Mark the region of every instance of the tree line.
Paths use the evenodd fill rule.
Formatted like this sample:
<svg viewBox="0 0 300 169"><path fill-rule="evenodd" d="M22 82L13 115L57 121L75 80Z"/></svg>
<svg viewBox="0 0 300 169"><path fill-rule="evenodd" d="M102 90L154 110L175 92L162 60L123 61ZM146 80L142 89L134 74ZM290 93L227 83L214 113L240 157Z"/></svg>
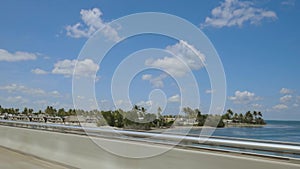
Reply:
<svg viewBox="0 0 300 169"><path fill-rule="evenodd" d="M145 108L136 105L129 111L124 111L120 109L113 111L102 111L101 114L103 118L98 121L97 124L99 126L108 125L114 127L129 129L148 130L152 128L153 127L170 127L173 123L175 121L166 122L161 114L161 108L158 108L157 112L156 114L152 113L147 113Z"/></svg>
<svg viewBox="0 0 300 169"><path fill-rule="evenodd" d="M193 109L189 107L182 108L183 115L166 115L164 116L160 113L162 112L161 108L158 108L156 114L152 113L148 113L146 109L140 106L134 105L132 109L128 111L125 111L121 109L105 111L95 110L88 111L71 109L67 110L63 108L57 109L51 106L47 106L44 111L40 110L34 113L34 110L26 107L21 111L19 109L9 108L3 108L0 104L0 114L20 114L30 116L44 113L45 114L50 116L67 117L65 116L80 115L86 117L93 117L97 119L97 126L101 126L108 125L113 127L129 129L133 129L148 130L152 128L167 128L173 125L175 121L177 126L184 125L202 126L221 127L225 127L225 122L223 121L229 120L233 123L261 124L266 124L262 117L263 116L261 112L254 111L252 112L249 111L244 114L240 113L240 114L235 113L230 109L223 115L202 114L202 112L198 109Z"/></svg>
<svg viewBox="0 0 300 169"><path fill-rule="evenodd" d="M252 124L265 125L266 123L263 118L263 114L259 111L252 111L254 112L248 111L244 114L240 113L241 114L235 113L230 109L228 109L226 113L223 115L223 119L232 120L233 123L241 123Z"/></svg>
<svg viewBox="0 0 300 169"><path fill-rule="evenodd" d="M0 114L6 114L4 113L15 115L27 115L27 116L40 114L44 113L50 116L57 116L62 117L67 116L76 115L76 112L81 112L84 110L77 110L73 109L65 110L64 108L56 109L52 107L54 106L47 106L45 110L44 111L40 110L36 112L34 112L34 109L25 107L23 110L21 110L17 108L3 108L0 104Z"/></svg>

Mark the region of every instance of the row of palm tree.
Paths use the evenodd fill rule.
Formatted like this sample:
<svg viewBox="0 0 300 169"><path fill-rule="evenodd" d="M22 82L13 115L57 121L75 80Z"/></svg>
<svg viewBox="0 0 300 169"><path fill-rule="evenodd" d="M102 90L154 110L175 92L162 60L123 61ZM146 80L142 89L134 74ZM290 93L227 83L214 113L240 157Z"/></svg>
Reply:
<svg viewBox="0 0 300 169"><path fill-rule="evenodd" d="M200 110L198 109L194 109L194 110L189 107L186 107L181 110L185 113L185 117L188 119L195 119L194 126L203 126L220 127L220 128L225 127L225 124L222 119L222 116L218 115L216 115L202 114Z"/></svg>
<svg viewBox="0 0 300 169"><path fill-rule="evenodd" d="M20 109L16 108L17 109L13 108L3 108L0 104L0 114L8 113L9 114L29 114L33 113L34 110L30 108L25 107L22 112L21 110L20 112Z"/></svg>
<svg viewBox="0 0 300 169"><path fill-rule="evenodd" d="M30 116L30 115L39 114L45 113L46 115L53 116L66 117L64 116L81 115L87 117L97 117L98 121L97 123L99 126L108 124L107 125L115 127L123 128L142 129L149 129L152 127L167 127L173 124L174 120L169 121L164 119L171 118L176 118L195 119L193 123L194 125L201 126L205 125L212 126L225 127L224 119L232 121L234 123L261 124L265 124L262 113L259 111L248 111L244 114L240 113L241 114L235 113L230 109L222 116L218 115L214 115L202 114L199 109L191 109L190 107L186 107L181 110L186 114L184 115L169 115L161 116L162 109L159 107L156 114L151 113L147 113L147 110L143 107L134 105L131 111L124 111L120 109L112 111L103 111L95 110L89 111L70 109L66 111L64 108L56 109L51 106L47 106L44 111L40 110L35 113L33 109L25 107L21 112L19 109L9 108L3 108L0 104L0 114L20 114Z"/></svg>
<svg viewBox="0 0 300 169"><path fill-rule="evenodd" d="M141 106L134 105L131 111L124 111L120 109L113 111L102 111L100 112L102 117L97 123L98 126L107 125L114 127L130 129L144 130L148 130L152 128L153 127L168 127L174 123L172 122L166 122L161 114L161 108L158 108L157 113L155 114L151 113L147 113L147 110L143 107L139 107Z"/></svg>
<svg viewBox="0 0 300 169"><path fill-rule="evenodd" d="M0 104L0 114L9 114L18 115L20 114L29 116L30 115L35 115L44 113L50 116L57 116L61 117L73 115L76 115L77 110L78 111L83 111L81 110L69 109L67 112L64 108L58 109L56 109L51 106L47 106L45 110L44 111L40 110L36 112L34 112L34 109L25 107L21 112L20 109L16 108L3 108Z"/></svg>
<svg viewBox="0 0 300 169"><path fill-rule="evenodd" d="M248 111L244 114L240 113L241 114L235 113L230 109L228 109L226 113L226 114L223 115L223 119L232 120L233 123L240 123L257 124L266 124L264 120L263 119L263 114L259 111L252 111L254 112Z"/></svg>

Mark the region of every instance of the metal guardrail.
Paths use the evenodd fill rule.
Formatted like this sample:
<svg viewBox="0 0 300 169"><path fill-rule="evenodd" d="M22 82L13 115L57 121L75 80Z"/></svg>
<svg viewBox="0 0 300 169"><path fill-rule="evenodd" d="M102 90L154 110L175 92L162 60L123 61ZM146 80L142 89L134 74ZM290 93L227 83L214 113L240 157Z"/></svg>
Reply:
<svg viewBox="0 0 300 169"><path fill-rule="evenodd" d="M105 137L135 141L142 141L161 144L169 144L181 142L177 146L182 146L194 148L205 148L217 150L229 151L242 153L246 154L265 155L263 156L279 157L292 158L295 160L300 160L300 143L272 141L261 140L245 139L225 137L198 137L194 135L180 135L172 133L165 134L149 132L144 132L121 130L117 130L111 129L86 127L74 126L68 126L60 124L51 124L31 122L11 121L4 120L0 120L1 125L34 129L52 131L67 133L86 135L94 136L99 137Z"/></svg>

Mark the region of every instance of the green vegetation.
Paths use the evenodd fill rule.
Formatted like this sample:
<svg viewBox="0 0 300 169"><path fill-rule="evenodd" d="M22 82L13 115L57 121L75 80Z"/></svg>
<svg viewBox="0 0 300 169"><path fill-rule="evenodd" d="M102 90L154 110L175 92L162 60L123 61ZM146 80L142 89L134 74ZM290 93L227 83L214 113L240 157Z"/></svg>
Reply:
<svg viewBox="0 0 300 169"><path fill-rule="evenodd" d="M227 120L228 123L237 124L245 124L260 125L264 125L267 123L262 119L263 115L259 110L258 112L256 111L250 112L252 111L248 111L244 114L240 113L241 114L235 113L230 109L222 116L222 119Z"/></svg>
<svg viewBox="0 0 300 169"><path fill-rule="evenodd" d="M197 126L201 126L218 127L225 127L225 124L222 119L222 116L218 115L214 115L202 114L200 110L198 109L192 110L191 108L187 107L185 108L183 108L183 112L185 113L187 118L190 119L196 118L195 119L195 123L192 125Z"/></svg>
<svg viewBox="0 0 300 169"><path fill-rule="evenodd" d="M41 114L45 115L47 117L57 117L61 118L64 123L67 116L72 116L77 115L81 116L85 118L87 123L89 121L97 124L97 126L103 126L107 125L113 127L128 129L141 130L149 130L152 128L167 128L172 126L175 122L177 126L200 126L223 127L230 124L238 125L239 124L263 125L266 124L262 118L262 113L255 111L251 112L249 111L244 114L240 113L241 114L234 113L231 109L227 110L226 114L222 115L214 115L202 114L199 109L192 109L188 107L183 108L184 115L168 115L162 116L161 114L162 110L159 107L156 113L147 113L147 110L143 107L135 105L130 111L124 111L120 109L112 111L103 111L95 110L89 111L70 109L66 111L64 108L56 109L51 106L47 106L44 111L40 110L36 112L32 109L25 107L22 112L18 109L10 108L4 108L0 106L0 113L3 117L4 114L18 115L30 117L37 116ZM46 118L44 122L47 122Z"/></svg>
<svg viewBox="0 0 300 169"><path fill-rule="evenodd" d="M166 122L162 116L160 114L161 110L162 109L158 108L157 114L146 113L146 109L144 107L140 107L136 105L132 108L132 110L126 112L120 109L119 110L111 111L101 111L101 115L103 116L103 119L98 121L97 125L99 126L108 125L114 127L129 129L142 130L148 130L154 127L167 127L173 124L172 122Z"/></svg>
<svg viewBox="0 0 300 169"><path fill-rule="evenodd" d="M0 104L0 114L5 114L20 115L25 115L29 116L30 115L36 115L44 113L50 116L56 116L61 117L73 115L76 115L77 110L78 111L84 111L82 110L69 109L68 111L63 110L65 109L63 108L62 108L58 110L54 108L51 106L47 106L45 110L44 111L40 110L36 112L34 112L34 110L30 108L25 107L21 113L19 109L9 108L3 108Z"/></svg>

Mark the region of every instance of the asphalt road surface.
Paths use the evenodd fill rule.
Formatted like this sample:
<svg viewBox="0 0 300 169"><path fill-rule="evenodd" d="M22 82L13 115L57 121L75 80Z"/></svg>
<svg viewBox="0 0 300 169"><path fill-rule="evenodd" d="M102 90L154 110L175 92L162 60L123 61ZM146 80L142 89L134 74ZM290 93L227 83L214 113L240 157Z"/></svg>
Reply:
<svg viewBox="0 0 300 169"><path fill-rule="evenodd" d="M1 147L0 148L0 168L3 169L70 169L69 167L60 165L59 164L40 159L35 157L17 152Z"/></svg>

